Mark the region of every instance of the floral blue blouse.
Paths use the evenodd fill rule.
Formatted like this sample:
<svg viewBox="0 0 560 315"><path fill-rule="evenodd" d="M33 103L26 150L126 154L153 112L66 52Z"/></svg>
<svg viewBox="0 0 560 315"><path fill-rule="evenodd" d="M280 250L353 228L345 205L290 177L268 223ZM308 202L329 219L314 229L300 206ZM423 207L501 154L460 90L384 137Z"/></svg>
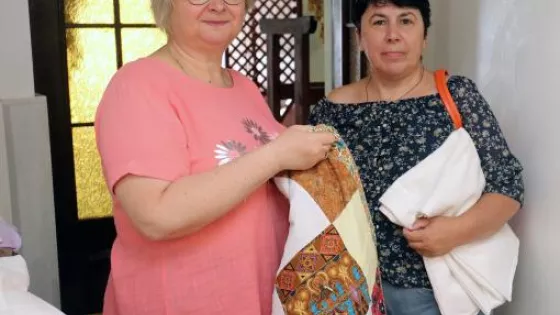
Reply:
<svg viewBox="0 0 560 315"><path fill-rule="evenodd" d="M394 286L409 288L431 288L422 257L409 247L402 233L402 229L391 222L379 211L379 199L394 181L438 148L453 130L454 126L438 94L406 99L394 102L367 102L355 104L342 104L323 99L311 109L309 123L314 125L321 123L335 127L348 145L360 170L361 177L376 230L380 263L383 278ZM511 153L498 124L488 104L470 79L459 76L451 76L448 81L448 86L462 116L464 127L469 133L474 142L480 157L486 180L485 192L500 193L523 203L524 189L521 164Z"/></svg>

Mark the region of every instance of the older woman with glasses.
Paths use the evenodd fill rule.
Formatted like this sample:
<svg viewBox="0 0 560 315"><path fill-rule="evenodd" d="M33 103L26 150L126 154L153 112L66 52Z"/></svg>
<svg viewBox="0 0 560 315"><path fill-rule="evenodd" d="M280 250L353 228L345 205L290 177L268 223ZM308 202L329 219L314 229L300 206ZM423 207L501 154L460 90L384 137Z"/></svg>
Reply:
<svg viewBox="0 0 560 315"><path fill-rule="evenodd" d="M105 296L104 315L270 314L274 281L288 229L287 203L269 180L282 170L303 170L313 166L324 157L335 139L330 133L310 132L310 127L294 126L286 130L275 121L255 84L237 72L221 67L221 59L225 49L240 31L246 10L251 3L245 0L151 0L156 23L168 33L168 43L151 55L125 65L113 77L99 105L96 121L96 135L105 177L114 200L114 216L117 233L111 256L111 272Z"/></svg>

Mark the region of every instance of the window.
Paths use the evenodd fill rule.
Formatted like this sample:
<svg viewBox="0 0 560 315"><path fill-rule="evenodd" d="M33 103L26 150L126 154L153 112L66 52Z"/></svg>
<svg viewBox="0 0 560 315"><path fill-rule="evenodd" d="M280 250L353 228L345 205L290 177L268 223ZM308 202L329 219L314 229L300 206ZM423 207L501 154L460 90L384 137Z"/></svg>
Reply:
<svg viewBox="0 0 560 315"><path fill-rule="evenodd" d="M262 93L265 94L267 87L267 59L266 36L260 32L259 21L264 18L294 18L300 16L302 8L301 4L301 0L257 0L253 9L248 15L246 22L239 37L233 41L227 52L226 60L228 66L252 78L259 87ZM294 53L295 45L293 36L285 36L280 39L280 44L282 48L281 57L284 61L279 65L282 72L280 80L284 84L292 84L295 79L295 66Z"/></svg>
<svg viewBox="0 0 560 315"><path fill-rule="evenodd" d="M165 34L155 27L149 8L150 0L65 0L65 14L69 101L71 117L78 215L78 219L91 219L111 216L111 201L101 171L100 161L95 144L93 123L97 105L108 82L117 69L126 63L148 54L163 45L166 41Z"/></svg>

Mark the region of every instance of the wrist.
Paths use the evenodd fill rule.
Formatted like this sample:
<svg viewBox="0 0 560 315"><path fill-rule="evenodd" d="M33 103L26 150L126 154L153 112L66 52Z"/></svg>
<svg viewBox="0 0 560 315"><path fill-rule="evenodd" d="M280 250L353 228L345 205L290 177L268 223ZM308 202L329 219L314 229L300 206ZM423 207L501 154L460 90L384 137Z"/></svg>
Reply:
<svg viewBox="0 0 560 315"><path fill-rule="evenodd" d="M275 174L279 173L285 169L281 162L281 156L279 148L277 146L273 141L261 147L261 151L263 155L263 158L268 168L269 166L274 173Z"/></svg>
<svg viewBox="0 0 560 315"><path fill-rule="evenodd" d="M467 244L473 241L473 231L475 226L475 222L473 222L472 218L464 214L453 218L454 222L454 229L456 232L456 236L455 238L456 242L456 246L459 246Z"/></svg>

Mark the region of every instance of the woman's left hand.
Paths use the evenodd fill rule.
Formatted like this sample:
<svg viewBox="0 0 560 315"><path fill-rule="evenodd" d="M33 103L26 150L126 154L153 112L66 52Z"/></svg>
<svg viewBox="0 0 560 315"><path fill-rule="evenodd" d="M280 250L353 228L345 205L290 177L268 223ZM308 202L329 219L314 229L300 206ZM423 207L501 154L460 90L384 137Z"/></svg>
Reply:
<svg viewBox="0 0 560 315"><path fill-rule="evenodd" d="M434 218L420 219L415 222L413 229L409 229L405 228L403 231L404 237L408 240L409 246L423 256L428 257L436 257L444 255L448 253L454 248L461 245L460 236L461 227L458 218L439 216Z"/></svg>

